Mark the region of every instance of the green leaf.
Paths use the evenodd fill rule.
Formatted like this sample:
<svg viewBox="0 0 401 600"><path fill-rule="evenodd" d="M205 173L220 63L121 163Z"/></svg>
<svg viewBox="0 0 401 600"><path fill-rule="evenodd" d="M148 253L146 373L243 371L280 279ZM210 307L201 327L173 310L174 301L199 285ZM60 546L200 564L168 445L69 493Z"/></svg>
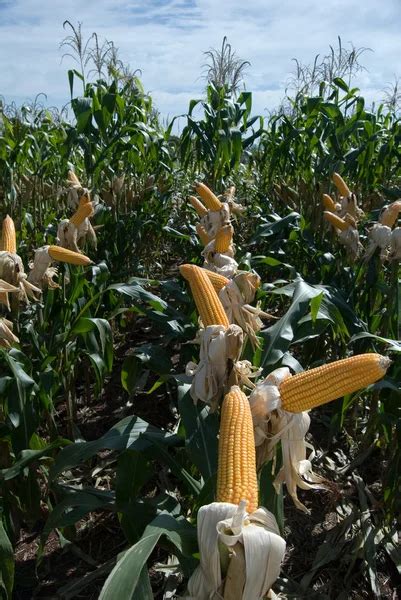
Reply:
<svg viewBox="0 0 401 600"><path fill-rule="evenodd" d="M164 513L155 518L147 527L141 539L124 554L108 577L99 596L99 600L114 600L118 598L122 600L131 600L135 598L135 593L140 582L141 574L151 553L163 535L178 553L190 556L196 551L196 529L188 524L185 519L176 520L168 514Z"/></svg>
<svg viewBox="0 0 401 600"><path fill-rule="evenodd" d="M178 406L185 432L186 444L192 462L196 465L205 481L212 477L217 471L218 437L219 427L219 420L216 413L210 413L210 406L200 406L200 402L195 406L193 400L188 391L189 384L179 384L179 397Z"/></svg>
<svg viewBox="0 0 401 600"><path fill-rule="evenodd" d="M14 557L13 548L4 528L2 521L0 517L0 596L6 600L11 600L14 581Z"/></svg>
<svg viewBox="0 0 401 600"><path fill-rule="evenodd" d="M261 366L265 369L278 363L293 341L295 328L302 317L309 311L310 301L321 293L320 290L306 283L301 278L296 281L291 305L285 314L279 321L269 328L262 331L260 335L264 338L265 344L262 355Z"/></svg>
<svg viewBox="0 0 401 600"><path fill-rule="evenodd" d="M114 426L105 434L100 438L95 441L75 443L63 449L59 454L51 470L50 475L53 479L63 471L77 466L82 462L89 459L100 451L106 449L120 451L128 449L143 451L152 446L153 442L157 441L161 444L176 445L181 440L175 435L161 430L151 425L137 416L130 416L125 418Z"/></svg>

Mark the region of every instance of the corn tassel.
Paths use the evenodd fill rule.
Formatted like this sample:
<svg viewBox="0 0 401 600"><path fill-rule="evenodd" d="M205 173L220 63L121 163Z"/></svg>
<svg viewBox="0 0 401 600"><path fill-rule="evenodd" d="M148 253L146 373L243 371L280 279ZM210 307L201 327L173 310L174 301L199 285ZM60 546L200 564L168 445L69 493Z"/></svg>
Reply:
<svg viewBox="0 0 401 600"><path fill-rule="evenodd" d="M233 232L233 227L230 225L224 225L217 233L215 239L215 246L214 248L217 253L225 254L229 249L230 245L232 244Z"/></svg>
<svg viewBox="0 0 401 600"><path fill-rule="evenodd" d="M211 241L211 239L207 233L205 227L199 223L196 226L196 231L200 239L201 243L205 246Z"/></svg>
<svg viewBox="0 0 401 600"><path fill-rule="evenodd" d="M248 399L238 386L233 386L224 398L222 406L219 439L218 467L217 478L217 502L227 502L238 505L241 500L247 500L247 512L252 513L258 507L258 488L256 470L256 459L252 417Z"/></svg>
<svg viewBox="0 0 401 600"><path fill-rule="evenodd" d="M350 196L351 193L350 190L346 184L341 176L337 173L333 173L332 178L332 180L337 189L341 196L346 197Z"/></svg>
<svg viewBox="0 0 401 600"><path fill-rule="evenodd" d="M208 210L207 209L200 200L199 200L194 196L190 196L189 199L190 203L197 213L199 217L201 217L207 214Z"/></svg>
<svg viewBox="0 0 401 600"><path fill-rule="evenodd" d="M215 272L213 272L205 268L205 272L212 284L214 288L217 293L224 287L228 284L230 280L222 275L219 274Z"/></svg>
<svg viewBox="0 0 401 600"><path fill-rule="evenodd" d="M92 261L86 256L80 253L75 252L55 245L50 245L48 248L48 254L52 260L60 262L64 262L69 264L76 265L85 266L91 264Z"/></svg>
<svg viewBox="0 0 401 600"><path fill-rule="evenodd" d="M351 225L351 224L347 222L343 219L333 213L328 211L324 211L323 215L324 219L337 229L344 231L348 229Z"/></svg>
<svg viewBox="0 0 401 600"><path fill-rule="evenodd" d="M204 184L200 182L195 182L195 188L197 192L201 197L205 204L207 209L213 211L219 211L222 207L222 203L212 191Z"/></svg>
<svg viewBox="0 0 401 600"><path fill-rule="evenodd" d="M77 228L83 223L86 218L88 218L94 214L93 206L91 202L85 202L81 204L81 199L84 197L81 197L80 202L78 209L70 219L70 223L74 224Z"/></svg>
<svg viewBox="0 0 401 600"><path fill-rule="evenodd" d="M16 246L16 235L14 223L13 219L8 215L7 215L3 221L2 226L2 245L1 250L15 254L17 249Z"/></svg>
<svg viewBox="0 0 401 600"><path fill-rule="evenodd" d="M194 265L187 264L180 266L181 275L189 282L193 297L204 327L211 325L221 325L226 328L229 326L229 322L220 300L211 282L203 269Z"/></svg>
<svg viewBox="0 0 401 600"><path fill-rule="evenodd" d="M342 397L365 387L375 382L384 376L391 361L386 357L373 353L357 355L350 358L344 359L309 370L284 379L279 387L282 409L292 413L300 413Z"/></svg>
<svg viewBox="0 0 401 600"><path fill-rule="evenodd" d="M336 212L336 205L331 196L327 194L323 194L322 199L322 200L325 210L334 213Z"/></svg>

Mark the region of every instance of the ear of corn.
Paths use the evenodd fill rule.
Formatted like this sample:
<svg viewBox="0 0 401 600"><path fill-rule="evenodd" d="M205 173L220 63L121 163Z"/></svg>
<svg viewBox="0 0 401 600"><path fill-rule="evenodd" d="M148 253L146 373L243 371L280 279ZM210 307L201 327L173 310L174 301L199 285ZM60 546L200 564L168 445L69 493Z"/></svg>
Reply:
<svg viewBox="0 0 401 600"><path fill-rule="evenodd" d="M194 300L198 311L204 326L215 325L223 325L226 329L229 325L229 322L220 300L213 286L204 269L194 265L186 264L179 267L181 274L189 283Z"/></svg>
<svg viewBox="0 0 401 600"><path fill-rule="evenodd" d="M247 500L247 512L252 513L258 507L258 489L256 469L255 443L254 438L252 417L248 399L238 386L233 386L223 400L220 425L218 459L217 488L217 502L226 502L237 504L242 500Z"/></svg>
<svg viewBox="0 0 401 600"><path fill-rule="evenodd" d="M333 212L337 211L336 210L336 205L331 196L327 194L323 194L322 199L323 204L326 211Z"/></svg>
<svg viewBox="0 0 401 600"><path fill-rule="evenodd" d="M85 219L93 215L94 212L93 207L91 202L86 202L79 205L78 209L71 218L70 221L72 223L77 227L81 225Z"/></svg>
<svg viewBox="0 0 401 600"><path fill-rule="evenodd" d="M91 203L89 191L85 190L83 194L80 196L79 201L78 208L79 208L89 203Z"/></svg>
<svg viewBox="0 0 401 600"><path fill-rule="evenodd" d="M346 197L347 197L351 194L350 190L342 178L338 173L333 173L332 178L332 180L337 189L341 196Z"/></svg>
<svg viewBox="0 0 401 600"><path fill-rule="evenodd" d="M230 280L222 275L219 274L215 272L205 269L205 272L212 284L217 293L224 287L228 284Z"/></svg>
<svg viewBox="0 0 401 600"><path fill-rule="evenodd" d="M288 412L299 413L321 405L366 387L380 379L384 376L391 361L386 357L373 353L357 355L297 374L284 380L279 386L282 408Z"/></svg>
<svg viewBox="0 0 401 600"><path fill-rule="evenodd" d="M323 215L324 219L336 228L342 230L340 231L344 231L350 227L350 224L340 217L331 212L327 211L324 211Z"/></svg>
<svg viewBox="0 0 401 600"><path fill-rule="evenodd" d="M205 246L211 241L211 239L207 233L205 227L199 223L196 226L196 231L200 239L201 243Z"/></svg>
<svg viewBox="0 0 401 600"><path fill-rule="evenodd" d="M213 211L217 211L222 208L222 204L215 194L204 184L200 182L195 182L195 188L197 192L201 197L205 204L207 209Z"/></svg>
<svg viewBox="0 0 401 600"><path fill-rule="evenodd" d="M14 223L12 218L8 214L3 221L2 226L2 250L15 254L17 249L16 246L16 235Z"/></svg>
<svg viewBox="0 0 401 600"><path fill-rule="evenodd" d="M223 254L227 252L232 242L233 234L233 227L228 224L219 229L216 235L215 240L215 251Z"/></svg>
<svg viewBox="0 0 401 600"><path fill-rule="evenodd" d="M199 200L194 196L190 196L189 199L190 203L197 213L199 217L206 215L208 211L206 207L204 206L200 200Z"/></svg>
<svg viewBox="0 0 401 600"><path fill-rule="evenodd" d="M59 246L52 245L48 247L48 254L53 261L63 262L75 265L79 265L84 266L91 264L92 261L86 256L82 254L63 248Z"/></svg>

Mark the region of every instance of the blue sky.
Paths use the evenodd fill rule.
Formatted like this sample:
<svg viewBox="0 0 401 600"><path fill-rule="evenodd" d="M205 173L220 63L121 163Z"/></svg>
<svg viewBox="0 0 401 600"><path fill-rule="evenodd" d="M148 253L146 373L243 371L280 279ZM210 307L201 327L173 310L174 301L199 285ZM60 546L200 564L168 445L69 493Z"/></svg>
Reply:
<svg viewBox="0 0 401 600"><path fill-rule="evenodd" d="M69 91L66 70L75 66L68 57L61 62L60 42L66 34L62 27L64 19L83 23L83 31L88 36L95 30L101 38L111 39L120 50L121 58L135 68L141 69L144 88L152 94L155 104L164 117L186 112L190 98L200 97L204 88L202 69L205 59L203 52L211 48L220 47L223 36L227 35L238 56L251 62L245 78L247 89L253 92L254 112L261 114L279 105L294 64L293 57L310 64L316 54L327 54L330 44L335 45L339 34L345 46L350 41L357 47L368 47L373 50L362 55L362 63L366 68L355 81L368 101L379 101L383 96L383 89L397 77L401 77L401 0L315 0L220 0L95 0L0 0L0 94L7 101L15 100L19 104L41 92L47 94L49 104L61 106L68 101Z"/></svg>

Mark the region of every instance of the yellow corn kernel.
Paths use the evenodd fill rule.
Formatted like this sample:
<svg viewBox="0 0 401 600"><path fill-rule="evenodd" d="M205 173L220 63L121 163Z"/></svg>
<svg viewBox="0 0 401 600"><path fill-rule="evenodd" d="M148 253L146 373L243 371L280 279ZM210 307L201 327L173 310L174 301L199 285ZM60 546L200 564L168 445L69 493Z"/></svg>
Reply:
<svg viewBox="0 0 401 600"><path fill-rule="evenodd" d="M205 204L207 209L213 211L218 211L222 208L222 204L215 194L204 184L200 182L195 182L195 188L197 192L201 197Z"/></svg>
<svg viewBox="0 0 401 600"><path fill-rule="evenodd" d="M196 226L196 231L200 239L201 243L205 246L211 241L211 239L207 233L205 228L204 227L204 226L199 223Z"/></svg>
<svg viewBox="0 0 401 600"><path fill-rule="evenodd" d="M84 190L82 195L80 196L79 201L78 208L79 208L91 202L90 197L89 191L88 190Z"/></svg>
<svg viewBox="0 0 401 600"><path fill-rule="evenodd" d="M389 358L373 353L357 355L350 358L340 360L286 378L279 386L282 408L288 412L299 413L321 405L366 387L382 378L385 374L391 362Z"/></svg>
<svg viewBox="0 0 401 600"><path fill-rule="evenodd" d="M337 229L343 231L349 228L351 225L343 219L333 213L328 211L324 211L323 215L324 219L332 225Z"/></svg>
<svg viewBox="0 0 401 600"><path fill-rule="evenodd" d="M86 256L80 253L75 252L61 247L60 246L50 245L48 248L48 253L51 259L55 261L69 263L69 264L85 266L91 264L92 261Z"/></svg>
<svg viewBox="0 0 401 600"><path fill-rule="evenodd" d="M14 223L13 219L8 215L7 215L3 221L2 226L2 239L1 250L12 253L16 254L16 235Z"/></svg>
<svg viewBox="0 0 401 600"><path fill-rule="evenodd" d="M401 200L397 200L388 206L381 214L379 219L379 223L388 227L392 228L397 220L400 212L401 212Z"/></svg>
<svg viewBox="0 0 401 600"><path fill-rule="evenodd" d="M332 178L332 180L337 189L341 196L346 197L347 197L351 194L350 190L342 178L338 173L333 173Z"/></svg>
<svg viewBox="0 0 401 600"><path fill-rule="evenodd" d="M336 212L336 205L331 196L327 194L323 194L322 199L323 204L326 211L332 212Z"/></svg>
<svg viewBox="0 0 401 600"><path fill-rule="evenodd" d="M77 210L74 214L70 219L70 223L73 223L77 227L82 224L85 219L93 215L94 211L93 206L91 202L86 202L81 204L80 205Z"/></svg>
<svg viewBox="0 0 401 600"><path fill-rule="evenodd" d="M190 203L197 213L199 217L201 217L207 214L208 210L207 209L200 200L199 200L194 196L190 195L189 198Z"/></svg>
<svg viewBox="0 0 401 600"><path fill-rule="evenodd" d="M216 235L215 240L215 252L224 254L226 252L227 252L232 242L233 234L233 227L229 224L220 228Z"/></svg>
<svg viewBox="0 0 401 600"><path fill-rule="evenodd" d="M255 446L252 416L248 399L238 386L233 386L225 396L222 404L219 439L218 457L217 490L216 498L217 502L225 502L237 504L242 500L247 500L247 512L252 513L258 506L258 488L256 466Z"/></svg>
<svg viewBox="0 0 401 600"><path fill-rule="evenodd" d="M185 264L179 267L181 275L189 282L191 290L196 306L204 327L211 325L223 325L226 329L229 325L229 322L220 300L213 286L204 269L195 265Z"/></svg>
<svg viewBox="0 0 401 600"><path fill-rule="evenodd" d="M214 288L217 293L224 287L228 284L230 280L222 275L219 274L215 272L205 269L205 272L212 284Z"/></svg>

